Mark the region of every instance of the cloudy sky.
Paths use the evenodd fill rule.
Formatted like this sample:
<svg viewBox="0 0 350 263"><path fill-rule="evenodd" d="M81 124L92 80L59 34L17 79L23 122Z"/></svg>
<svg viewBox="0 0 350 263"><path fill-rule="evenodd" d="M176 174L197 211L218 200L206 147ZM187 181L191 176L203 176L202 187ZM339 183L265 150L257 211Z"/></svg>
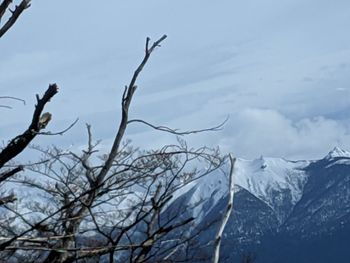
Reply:
<svg viewBox="0 0 350 263"><path fill-rule="evenodd" d="M44 92L49 83L58 83L60 92L47 107L54 117L49 129L54 132L63 129L79 116L79 123L64 136L41 138L34 143L57 143L79 147L85 143L85 122L92 124L95 138L102 139L105 146L109 144L117 128L120 112L120 96L132 73L142 58L145 39L148 35L154 40L166 33L169 37L154 54L139 79L137 92L131 110L131 117L143 119L157 125L165 125L184 130L206 128L217 124L230 117L222 131L191 136L186 139L193 145L220 146L224 152L232 152L238 157L255 158L261 155L294 159L308 158L315 159L323 156L336 145L350 150L350 37L348 32L350 27L350 2L346 0L243 0L179 0L175 1L165 0L131 1L106 0L97 5L95 1L81 0L67 1L32 0L32 7L25 12L16 25L0 40L0 83L1 95L16 96L26 100L26 105L13 101L5 102L14 109L1 109L0 135L4 143L14 134L23 130L30 119L35 101L35 94ZM143 147L156 147L174 140L171 136L150 130L146 127L135 125L128 130L127 137Z"/></svg>

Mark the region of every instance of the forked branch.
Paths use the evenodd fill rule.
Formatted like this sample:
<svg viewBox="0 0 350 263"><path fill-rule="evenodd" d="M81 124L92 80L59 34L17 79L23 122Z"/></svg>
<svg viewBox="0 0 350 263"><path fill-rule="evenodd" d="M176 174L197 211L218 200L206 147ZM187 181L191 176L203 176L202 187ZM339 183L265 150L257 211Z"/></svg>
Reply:
<svg viewBox="0 0 350 263"><path fill-rule="evenodd" d="M30 4L31 0L22 0L22 1L19 5L15 7L14 11L12 11L10 10L12 14L11 15L7 22L0 28L0 38L14 25L17 20L24 10L30 7ZM0 6L0 21L1 19L5 13L12 1L13 0L4 0Z"/></svg>
<svg viewBox="0 0 350 263"><path fill-rule="evenodd" d="M163 35L162 37L153 43L149 48L150 38L146 39L145 55L142 61L135 71L130 82L128 86L125 87L124 93L122 99L122 115L118 130L114 140L114 142L107 159L101 171L97 177L97 184L101 183L113 164L113 161L116 157L123 137L128 123L128 113L130 104L132 100L133 95L136 89L136 82L139 75L146 64L151 54L157 46L158 48L161 42L166 39L167 35Z"/></svg>

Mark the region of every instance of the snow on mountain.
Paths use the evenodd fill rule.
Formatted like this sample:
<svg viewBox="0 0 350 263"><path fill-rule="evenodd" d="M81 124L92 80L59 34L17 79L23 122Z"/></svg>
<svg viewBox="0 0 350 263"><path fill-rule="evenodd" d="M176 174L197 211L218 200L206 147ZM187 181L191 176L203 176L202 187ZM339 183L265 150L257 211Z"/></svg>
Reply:
<svg viewBox="0 0 350 263"><path fill-rule="evenodd" d="M340 148L336 147L323 159L311 161L289 161L282 158L258 158L253 160L237 159L235 166L234 179L236 190L234 201L234 208L224 232L222 247L223 263L239 262L241 255L248 251L257 255L257 263L272 262L320 262L324 263L333 262L336 257L342 262L350 256L348 246L349 242L350 220L349 206L350 196L350 153ZM217 222L225 210L227 202L228 185L227 174L215 172L192 182L185 191L178 195L173 204L189 212L185 216L194 215L199 229L205 229L205 233L197 238L198 243L203 245L202 254L210 250L210 245L217 229ZM290 259L287 255L293 255Z"/></svg>
<svg viewBox="0 0 350 263"><path fill-rule="evenodd" d="M172 201L168 205L170 206L174 203L178 203L178 200L185 199L178 204L182 205L185 203L190 207L192 207L192 212L195 216L197 222L200 222L210 209L218 203L220 199L225 197L227 193L228 189L228 178L226 174L219 172L214 172L189 183L185 186L176 191L173 195Z"/></svg>
<svg viewBox="0 0 350 263"><path fill-rule="evenodd" d="M250 160L238 159L236 164L235 179L236 184L247 190L252 194L266 203L272 208L274 208L276 204L276 200L274 200L274 193L284 191L290 191L291 197L291 203L294 205L301 198L302 192L306 177L305 171L303 169L310 163L307 161L299 161L295 162L286 160L281 158L266 158L262 157L258 159Z"/></svg>
<svg viewBox="0 0 350 263"><path fill-rule="evenodd" d="M283 192L289 192L290 200L287 201L293 206L299 201L302 196L304 186L307 180L307 174L305 169L312 161L291 161L281 158L271 158L261 157L253 160L249 160L238 158L235 164L234 177L234 181L238 191L243 188L262 201L276 211L283 201L278 195ZM210 198L213 204L225 196L227 192L228 181L227 174L213 173L193 182L176 194L179 196L192 189L191 194L191 202L193 203ZM333 150L328 153L324 159L329 160L336 158L342 158L336 162L340 162L348 164L348 160L343 158L350 158L350 152L335 146Z"/></svg>
<svg viewBox="0 0 350 263"><path fill-rule="evenodd" d="M237 159L235 164L234 177L235 186L237 191L244 189L271 207L278 215L281 207L288 203L290 207L296 204L300 199L302 195L303 187L306 181L307 176L304 169L310 162L308 161L290 161L280 158L266 158L262 157L254 160ZM226 197L228 190L228 174L222 173L218 171L192 182L185 187L181 189L174 194L174 200L178 198L185 198L190 206L194 207L193 212L196 216L196 220L200 221L219 201ZM287 191L288 195L287 201L284 196ZM281 218L284 218L285 214L280 214Z"/></svg>
<svg viewBox="0 0 350 263"><path fill-rule="evenodd" d="M345 150L338 147L334 147L334 149L327 154L324 159L330 160L336 158L343 157L350 158L350 152Z"/></svg>

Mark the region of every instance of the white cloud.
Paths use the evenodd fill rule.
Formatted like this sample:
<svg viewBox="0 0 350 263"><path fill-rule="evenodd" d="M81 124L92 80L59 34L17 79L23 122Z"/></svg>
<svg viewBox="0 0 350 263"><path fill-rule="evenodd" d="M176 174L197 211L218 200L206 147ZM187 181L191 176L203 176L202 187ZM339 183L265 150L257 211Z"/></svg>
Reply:
<svg viewBox="0 0 350 263"><path fill-rule="evenodd" d="M220 143L225 151L231 151L239 156L244 156L249 158L253 158L260 155L280 157L286 157L291 159L308 158L312 159L316 158L320 158L335 146L341 146L350 149L350 136L348 128L339 122L321 117L309 118L293 121L275 110L251 108L242 111L238 113L237 118L230 120L230 125L226 129L224 137Z"/></svg>

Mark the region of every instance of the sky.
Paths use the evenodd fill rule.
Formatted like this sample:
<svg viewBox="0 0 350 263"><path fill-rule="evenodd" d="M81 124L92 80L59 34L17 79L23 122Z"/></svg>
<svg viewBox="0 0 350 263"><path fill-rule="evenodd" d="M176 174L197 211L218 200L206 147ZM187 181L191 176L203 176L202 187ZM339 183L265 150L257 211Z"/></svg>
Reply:
<svg viewBox="0 0 350 263"><path fill-rule="evenodd" d="M142 58L146 36L154 40L165 34L169 36L154 53L139 79L138 86L130 111L130 118L141 118L155 125L164 125L181 130L201 129L214 126L229 118L221 131L188 136L184 138L195 147L206 145L213 147L219 146L223 153L231 152L236 156L249 159L261 156L280 157L294 160L323 158L335 145L350 150L350 34L350 2L346 0L243 0L180 0L176 1L164 0L135 1L106 0L97 5L95 1L82 0L68 1L33 0L32 5L19 19L17 23L0 41L0 94L19 97L26 101L26 105L16 101L0 101L13 109L1 109L0 135L3 143L27 127L34 107L36 93L42 94L50 83L57 83L61 90L47 106L46 111L53 113L53 119L48 128L52 132L60 131L79 117L79 122L63 136L54 137L48 136L35 139L36 144L55 144L79 148L86 143L85 123L92 124L94 139L102 139L102 147L108 148L117 129L120 118L120 99L122 92ZM155 148L174 141L174 136L155 131L139 124L132 124L127 131L126 137L140 147Z"/></svg>

